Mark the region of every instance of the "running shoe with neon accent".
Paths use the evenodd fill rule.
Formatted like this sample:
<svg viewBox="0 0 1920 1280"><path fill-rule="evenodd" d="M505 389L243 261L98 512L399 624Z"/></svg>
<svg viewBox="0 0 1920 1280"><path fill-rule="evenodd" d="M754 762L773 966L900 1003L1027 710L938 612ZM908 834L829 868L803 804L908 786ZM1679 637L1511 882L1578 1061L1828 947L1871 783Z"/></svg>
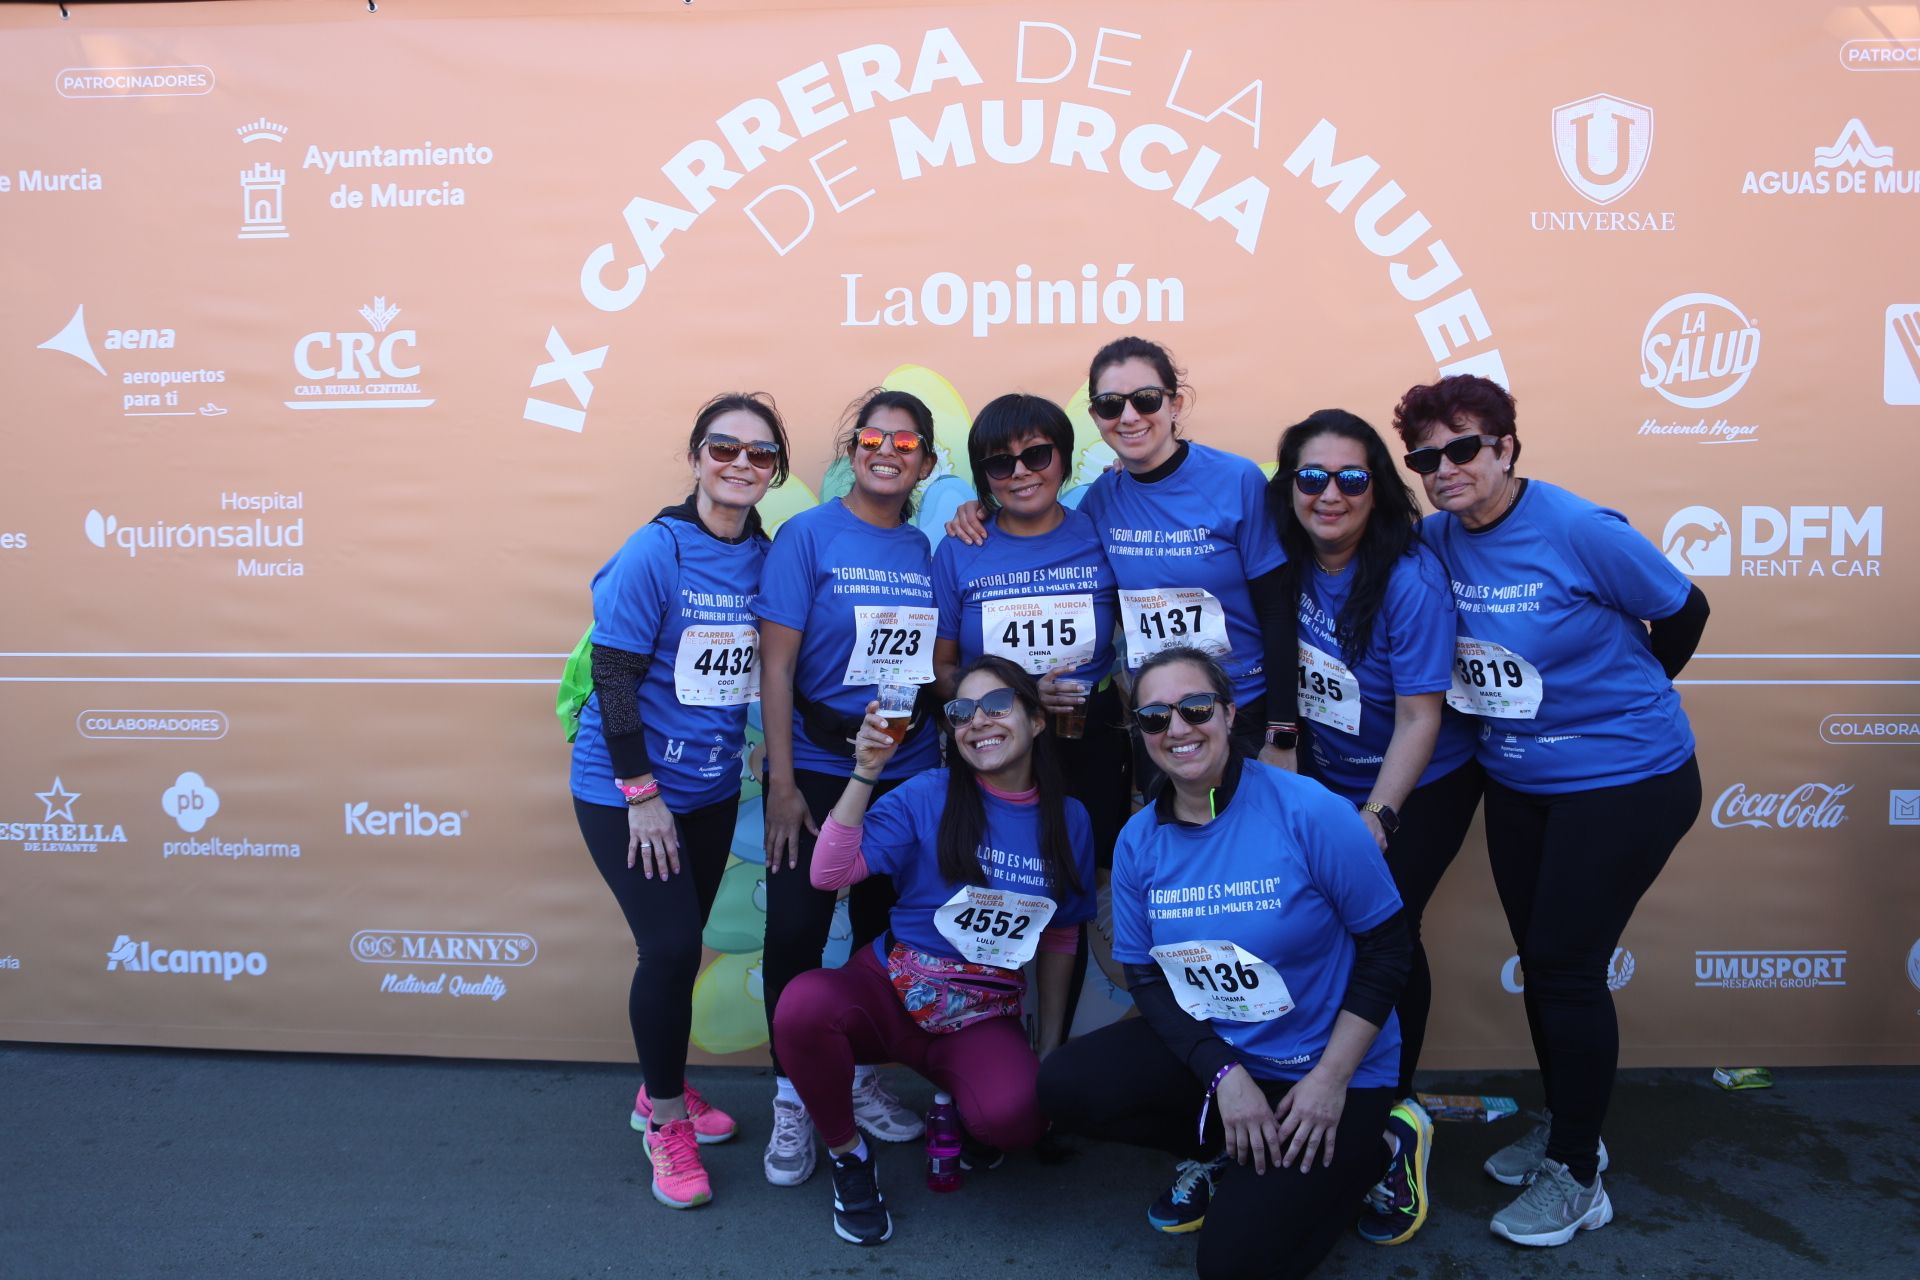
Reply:
<svg viewBox="0 0 1920 1280"><path fill-rule="evenodd" d="M1484 1171L1498 1182L1511 1186L1525 1186L1532 1182L1541 1163L1545 1159L1551 1126L1551 1111L1535 1112L1536 1124L1519 1139L1495 1152L1483 1164ZM1610 1163L1607 1150L1602 1139L1598 1147L1598 1170L1604 1172Z"/></svg>
<svg viewBox="0 0 1920 1280"><path fill-rule="evenodd" d="M726 1113L708 1103L690 1083L683 1087L688 1120L692 1123L698 1142L703 1145L725 1142L733 1137L737 1130L736 1122ZM636 1131L645 1132L653 1116L652 1104L643 1085L637 1092L629 1125Z"/></svg>
<svg viewBox="0 0 1920 1280"><path fill-rule="evenodd" d="M885 1085L878 1071L868 1073L863 1081L856 1081L851 1095L855 1124L872 1138L891 1143L907 1142L921 1137L925 1131L925 1123L919 1115L904 1105Z"/></svg>
<svg viewBox="0 0 1920 1280"><path fill-rule="evenodd" d="M1215 1180L1230 1162L1225 1154L1210 1161L1182 1161L1168 1190L1149 1208L1148 1222L1155 1230L1168 1234L1183 1234L1199 1230L1203 1225L1215 1187Z"/></svg>
<svg viewBox="0 0 1920 1280"><path fill-rule="evenodd" d="M816 1165L815 1127L804 1105L775 1098L773 1105L773 1128L763 1159L763 1169L768 1182L778 1186L799 1185L811 1177Z"/></svg>
<svg viewBox="0 0 1920 1280"><path fill-rule="evenodd" d="M710 1179L701 1162L696 1135L691 1120L677 1120L648 1131L646 1135L647 1155L653 1167L652 1194L657 1201L673 1209L687 1209L708 1203L712 1198Z"/></svg>
<svg viewBox="0 0 1920 1280"><path fill-rule="evenodd" d="M874 1156L870 1149L866 1160L859 1159L852 1153L831 1157L834 1195L834 1232L842 1239L858 1245L877 1245L889 1239L892 1231L891 1219L878 1187Z"/></svg>
<svg viewBox="0 0 1920 1280"><path fill-rule="evenodd" d="M1600 1176L1596 1173L1592 1187L1581 1187L1566 1166L1550 1158L1543 1158L1536 1176L1516 1200L1493 1217L1490 1224L1491 1233L1522 1245L1544 1247L1564 1245L1579 1231L1598 1229L1611 1221L1614 1215Z"/></svg>
<svg viewBox="0 0 1920 1280"><path fill-rule="evenodd" d="M1398 1139L1399 1151L1391 1158L1386 1174L1368 1194L1358 1227L1361 1237L1375 1244L1391 1246L1408 1241L1425 1223L1429 1208L1427 1173L1433 1135L1432 1120L1416 1100L1405 1099L1391 1110L1387 1128Z"/></svg>

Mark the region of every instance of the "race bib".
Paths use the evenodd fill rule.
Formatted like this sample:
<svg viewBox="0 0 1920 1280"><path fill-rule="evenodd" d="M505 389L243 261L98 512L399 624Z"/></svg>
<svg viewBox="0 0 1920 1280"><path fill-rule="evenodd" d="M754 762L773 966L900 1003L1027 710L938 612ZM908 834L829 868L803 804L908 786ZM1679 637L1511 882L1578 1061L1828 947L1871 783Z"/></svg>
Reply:
<svg viewBox="0 0 1920 1280"><path fill-rule="evenodd" d="M1203 588L1165 588L1155 590L1119 592L1121 611L1127 627L1127 655L1129 668L1137 668L1145 659L1160 650L1175 645L1189 645L1221 659L1231 653L1221 601Z"/></svg>
<svg viewBox="0 0 1920 1280"><path fill-rule="evenodd" d="M692 706L736 706L759 700L758 632L752 624L692 626L682 631L674 666L676 695L681 704Z"/></svg>
<svg viewBox="0 0 1920 1280"><path fill-rule="evenodd" d="M1539 671L1521 655L1497 644L1463 636L1456 639L1456 656L1447 703L1463 713L1479 716L1533 720L1537 713L1545 692Z"/></svg>
<svg viewBox="0 0 1920 1280"><path fill-rule="evenodd" d="M1091 594L1010 598L981 603L983 651L1009 660L1036 676L1065 665L1080 666L1094 657L1095 628Z"/></svg>
<svg viewBox="0 0 1920 1280"><path fill-rule="evenodd" d="M964 887L934 913L935 926L965 961L1009 969L1018 969L1035 956L1041 932L1058 908L1055 902L1044 896L969 885Z"/></svg>
<svg viewBox="0 0 1920 1280"><path fill-rule="evenodd" d="M1330 654L1302 640L1298 645L1299 679L1298 707L1303 716L1349 735L1357 734L1361 723L1362 705L1357 681L1350 669Z"/></svg>
<svg viewBox="0 0 1920 1280"><path fill-rule="evenodd" d="M1279 1018L1295 1008L1289 992L1280 974L1262 959L1227 940L1204 940L1158 945L1149 952L1161 967L1180 1007L1199 1021L1216 1018L1245 1022L1262 1022Z"/></svg>
<svg viewBox="0 0 1920 1280"><path fill-rule="evenodd" d="M925 684L933 681L932 655L939 612L934 607L880 606L856 606L853 644L842 683L855 686L885 683Z"/></svg>

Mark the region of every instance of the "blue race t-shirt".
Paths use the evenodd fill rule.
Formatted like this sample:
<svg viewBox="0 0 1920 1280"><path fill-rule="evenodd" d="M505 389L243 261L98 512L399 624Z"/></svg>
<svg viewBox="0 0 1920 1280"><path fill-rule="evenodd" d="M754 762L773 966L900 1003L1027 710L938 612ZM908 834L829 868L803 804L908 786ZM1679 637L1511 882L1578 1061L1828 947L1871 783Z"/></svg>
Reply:
<svg viewBox="0 0 1920 1280"><path fill-rule="evenodd" d="M1120 590L1120 613L1129 667L1137 667L1148 655L1172 644L1194 645L1217 656L1233 681L1236 701L1243 704L1264 694L1266 687L1261 629L1247 584L1286 561L1267 510L1264 478L1256 465L1243 457L1189 443L1189 454L1170 475L1146 484L1121 469L1101 474L1079 505L1100 532Z"/></svg>
<svg viewBox="0 0 1920 1280"><path fill-rule="evenodd" d="M957 641L963 666L987 652L1006 657L1038 677L1079 653L1091 655L1062 676L1096 686L1111 671L1117 583L1092 520L1083 512L1068 508L1059 527L1038 536L1015 535L994 524L991 534L981 546L970 546L956 537L944 539L933 554L934 595L940 611L939 638Z"/></svg>
<svg viewBox="0 0 1920 1280"><path fill-rule="evenodd" d="M763 535L730 544L691 523L668 515L639 529L593 577L594 642L652 658L637 691L650 767L670 810L683 813L739 795L741 782L750 689L757 690L758 633L750 606L770 545ZM583 705L573 749L570 782L573 795L585 802L625 807L625 800L615 785L597 693Z"/></svg>
<svg viewBox="0 0 1920 1280"><path fill-rule="evenodd" d="M1242 1062L1259 1079L1299 1080L1312 1069L1325 1051L1346 994L1356 952L1354 936L1386 922L1402 905L1384 859L1354 808L1315 781L1247 759L1228 806L1203 827L1161 821L1155 805L1134 814L1118 837L1112 874L1113 958L1125 964L1155 964L1150 948L1172 943L1225 940L1253 954L1277 970L1295 1005L1288 1013L1264 1022L1209 1018L1211 1028L1243 1055ZM1389 1015L1351 1081L1353 1087L1392 1086L1398 1077L1400 1039L1397 1016Z"/></svg>
<svg viewBox="0 0 1920 1280"><path fill-rule="evenodd" d="M871 872L890 876L898 897L890 916L893 937L914 950L950 959L962 958L935 926L933 914L963 887L940 876L938 865L938 831L948 784L948 770L934 769L912 778L872 804L862 829L862 853ZM990 888L1048 896L1057 906L1047 926L1080 924L1095 918L1094 857L1090 823L1083 805L1070 797L1064 800L1067 831L1081 890L1068 892L1050 887L1040 849L1039 806L1010 802L982 789L987 828L978 854Z"/></svg>
<svg viewBox="0 0 1920 1280"><path fill-rule="evenodd" d="M1356 662L1346 656L1338 639L1337 620L1349 597L1354 574L1352 565L1337 575L1313 567L1302 583L1299 613L1299 710L1307 725L1313 775L1356 804L1368 799L1394 732L1396 697L1448 691L1451 683L1455 627L1453 603L1447 580L1432 552L1418 544L1392 567L1366 655ZM1430 761L1416 786L1442 777L1473 757L1472 725L1452 709L1443 707L1441 726Z"/></svg>
<svg viewBox="0 0 1920 1280"><path fill-rule="evenodd" d="M1644 619L1668 618L1684 605L1692 584L1623 516L1538 479L1531 480L1507 516L1490 529L1474 533L1446 512L1427 517L1422 532L1451 578L1457 617L1457 649L1450 703L1481 716L1478 753L1490 776L1517 791L1559 793L1622 785L1673 771L1694 754L1695 740L1678 694L1651 650Z"/></svg>
<svg viewBox="0 0 1920 1280"><path fill-rule="evenodd" d="M929 680L938 619L927 619L923 629L913 625L908 610L921 618L936 612L931 581L931 548L924 532L907 523L885 530L864 522L838 498L789 518L778 530L752 608L757 617L803 632L795 667L795 691L841 716L858 718L876 694L877 679L846 680L849 674L871 674L875 657L923 664ZM883 780L911 776L938 763L937 732L925 721L895 754L882 775ZM793 727L793 767L845 777L852 771L852 758L816 746L807 735L796 703Z"/></svg>

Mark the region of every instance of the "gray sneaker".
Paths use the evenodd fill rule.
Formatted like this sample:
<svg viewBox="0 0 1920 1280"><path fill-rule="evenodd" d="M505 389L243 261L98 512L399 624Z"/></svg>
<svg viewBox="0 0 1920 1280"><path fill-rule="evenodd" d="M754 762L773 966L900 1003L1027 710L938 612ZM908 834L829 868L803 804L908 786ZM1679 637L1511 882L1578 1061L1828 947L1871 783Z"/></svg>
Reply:
<svg viewBox="0 0 1920 1280"><path fill-rule="evenodd" d="M1519 1139L1495 1152L1482 1164L1486 1173L1500 1183L1511 1186L1527 1186L1533 1181L1541 1162L1545 1159L1551 1124L1551 1111L1539 1112L1535 1125ZM1603 1139L1598 1148L1598 1170L1604 1172L1610 1163Z"/></svg>
<svg viewBox="0 0 1920 1280"><path fill-rule="evenodd" d="M1494 1216L1490 1224L1492 1233L1518 1244L1530 1246L1557 1246L1567 1243L1577 1231L1597 1229L1612 1221L1613 1211L1598 1174L1591 1188L1581 1187L1565 1166L1549 1158L1543 1158L1533 1180L1514 1202Z"/></svg>
<svg viewBox="0 0 1920 1280"><path fill-rule="evenodd" d="M773 1128L762 1162L767 1181L778 1186L798 1185L809 1179L816 1167L815 1128L808 1111L800 1104L783 1101L776 1098L773 1103Z"/></svg>

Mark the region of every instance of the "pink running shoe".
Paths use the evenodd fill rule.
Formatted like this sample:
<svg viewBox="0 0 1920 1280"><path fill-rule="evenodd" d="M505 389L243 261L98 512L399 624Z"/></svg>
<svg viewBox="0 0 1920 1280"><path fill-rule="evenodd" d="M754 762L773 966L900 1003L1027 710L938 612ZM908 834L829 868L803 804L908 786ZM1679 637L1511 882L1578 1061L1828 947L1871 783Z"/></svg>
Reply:
<svg viewBox="0 0 1920 1280"><path fill-rule="evenodd" d="M691 1120L677 1120L647 1132L646 1139L648 1157L653 1166L652 1195L661 1203L674 1209L686 1209L707 1203L712 1199L710 1179L701 1162L694 1128Z"/></svg>
<svg viewBox="0 0 1920 1280"><path fill-rule="evenodd" d="M707 1102L689 1083L684 1092L688 1115L699 1143L704 1145L725 1142L735 1135L737 1127L732 1117ZM645 1132L653 1114L653 1109L643 1084L637 1094L630 1120L631 1127L637 1131Z"/></svg>

